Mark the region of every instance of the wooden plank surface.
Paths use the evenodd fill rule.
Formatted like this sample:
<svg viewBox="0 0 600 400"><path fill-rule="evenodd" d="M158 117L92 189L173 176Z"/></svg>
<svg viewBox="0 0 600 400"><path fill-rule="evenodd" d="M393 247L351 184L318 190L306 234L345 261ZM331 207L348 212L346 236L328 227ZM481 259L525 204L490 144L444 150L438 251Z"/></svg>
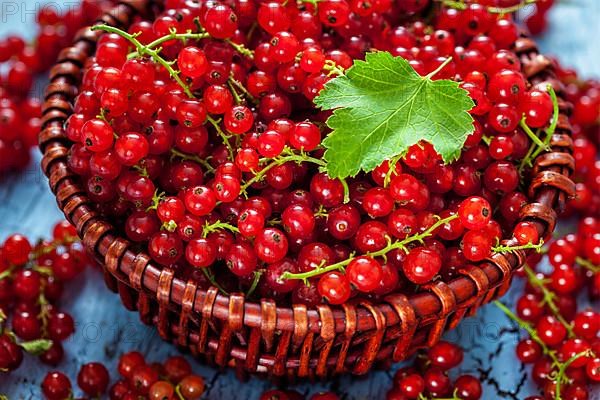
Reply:
<svg viewBox="0 0 600 400"><path fill-rule="evenodd" d="M141 325L136 314L126 311L120 304L118 297L105 289L99 271L89 270L70 287L62 306L75 316L77 323L76 334L65 342L66 356L59 368L73 379L76 375L78 366L88 361L103 361L113 372L119 353L135 349L147 354L150 360L159 360L168 355L177 353L176 349L160 340L155 330ZM537 392L525 379L525 370L514 356L514 346L520 336L518 330L492 305L481 310L477 317L465 320L458 328L446 335L447 339L459 342L468 351L461 371L480 376L486 385L484 399L522 399ZM600 77L600 0L570 0L552 10L549 32L539 42L543 50L560 58L565 65L576 68L585 76ZM32 237L48 235L52 225L62 217L35 162L26 171L0 180L0 241L13 232L20 232ZM345 399L383 399L391 384L392 372L376 372L364 377L347 377L325 384L307 384L296 387L300 392L308 394L325 388L335 390ZM208 385L205 399L258 399L261 392L270 387L267 382L255 380L240 385L231 372L217 371L194 362L194 370L206 378ZM6 394L11 399L40 399L39 383L49 368L27 357L23 366L9 376L0 374L0 394ZM42 3L32 0L18 1L2 1L0 12L0 36L12 31L31 35L27 30L34 22L33 10ZM504 300L511 305L520 288L514 287ZM71 7L73 2L60 1L52 3L60 7ZM598 391L590 398L600 399Z"/></svg>

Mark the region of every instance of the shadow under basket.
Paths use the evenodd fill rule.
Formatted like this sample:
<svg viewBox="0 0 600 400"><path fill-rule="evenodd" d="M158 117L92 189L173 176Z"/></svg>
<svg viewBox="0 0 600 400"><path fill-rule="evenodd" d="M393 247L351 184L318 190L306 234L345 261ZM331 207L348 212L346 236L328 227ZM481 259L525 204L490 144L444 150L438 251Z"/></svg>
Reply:
<svg viewBox="0 0 600 400"><path fill-rule="evenodd" d="M410 356L416 349L430 346L437 342L446 330L454 328L464 317L473 315L480 306L504 294L510 286L513 273L525 263L526 251L497 254L481 263L463 267L456 278L448 282L438 281L422 287L418 293L388 295L378 304L362 301L340 306L321 305L309 309L305 305L281 306L269 298L256 302L246 301L243 294L221 295L216 288L201 289L194 283L175 278L172 271L157 266L145 252L134 252L131 242L122 237L109 221L97 212L77 176L68 168L67 159L70 146L63 127L70 114L86 60L94 54L96 42L102 33L86 28L79 32L73 45L63 50L50 73L50 82L46 90L40 144L44 156L42 166L60 208L77 229L86 247L103 266L107 287L118 293L127 309L138 310L143 323L155 325L163 339L174 343L210 365L234 368L240 377L258 373L274 379L325 378L345 373L365 374L379 364L385 366ZM574 185L569 178L574 166L570 127L567 116L572 107L560 98L564 89L555 77L550 60L539 53L532 39L523 37L517 40L514 48L522 63L522 71L532 85L552 85L559 96L560 118L551 142L552 151L541 154L535 161L527 194L529 202L520 212L520 220L533 221L541 237L548 238L554 230L557 211L563 207L568 196L574 194ZM137 16L155 15L160 5L143 0L120 2L98 22L126 29ZM515 244L510 240L503 240L503 244Z"/></svg>

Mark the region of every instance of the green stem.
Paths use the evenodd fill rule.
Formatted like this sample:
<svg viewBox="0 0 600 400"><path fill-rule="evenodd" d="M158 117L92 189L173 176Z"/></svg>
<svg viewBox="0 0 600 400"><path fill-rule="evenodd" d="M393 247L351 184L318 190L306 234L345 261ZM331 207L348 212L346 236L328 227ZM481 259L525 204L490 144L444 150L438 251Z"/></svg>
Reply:
<svg viewBox="0 0 600 400"><path fill-rule="evenodd" d="M457 391L456 389L453 393L453 396L450 398L441 398L433 397L429 398L422 394L419 394L417 400L461 400L461 398L457 396Z"/></svg>
<svg viewBox="0 0 600 400"><path fill-rule="evenodd" d="M594 264L588 260L578 256L575 260L577 264L595 274L600 273L600 266Z"/></svg>
<svg viewBox="0 0 600 400"><path fill-rule="evenodd" d="M560 113L557 95L552 85L548 83L547 90L551 98L553 105L553 114L552 121L550 125L546 131L547 136L544 143L549 144L552 136L555 132L557 126Z"/></svg>
<svg viewBox="0 0 600 400"><path fill-rule="evenodd" d="M254 52L251 50L245 47L244 45L236 43L229 39L224 40L234 48L237 52L246 57L252 60L254 59Z"/></svg>
<svg viewBox="0 0 600 400"><path fill-rule="evenodd" d="M230 80L228 80L227 83L232 94L236 105L240 105L242 103L242 99L234 86Z"/></svg>
<svg viewBox="0 0 600 400"><path fill-rule="evenodd" d="M523 245L509 246L503 245L499 245L492 247L492 251L496 253L503 253L515 251L519 250L534 249L538 252L540 252L544 244L543 240L539 240L541 241L537 244L530 243Z"/></svg>
<svg viewBox="0 0 600 400"><path fill-rule="evenodd" d="M168 222L164 222L161 227L161 230L165 230L172 233L177 229L178 225L174 220L169 220Z"/></svg>
<svg viewBox="0 0 600 400"><path fill-rule="evenodd" d="M221 286L216 280L214 276L210 270L210 266L206 268L201 268L201 269L203 273L212 285L218 289L221 293L228 296L228 292L224 290Z"/></svg>
<svg viewBox="0 0 600 400"><path fill-rule="evenodd" d="M560 365L560 362L557 357L555 351L551 350L541 339L537 333L536 329L532 325L525 321L520 318L516 315L502 303L496 300L494 304L504 312L507 316L518 324L520 328L524 329L530 335L531 339L537 343L541 347L544 354L552 359L554 365Z"/></svg>
<svg viewBox="0 0 600 400"><path fill-rule="evenodd" d="M547 145L536 135L526 123L526 118L527 117L523 116L519 123L519 124L523 130L532 141L532 142L540 148L544 148L542 149L547 150L549 149Z"/></svg>
<svg viewBox="0 0 600 400"><path fill-rule="evenodd" d="M309 162L320 166L324 166L327 164L322 160L309 156L302 152L299 154L294 152L288 148L283 150L282 155L271 159L271 162L263 168L250 179L241 186L240 192L246 194L249 187L251 187L253 184L262 180L268 171L276 166L289 162L295 162L299 163L304 162Z"/></svg>
<svg viewBox="0 0 600 400"><path fill-rule="evenodd" d="M140 56L149 56L167 70L172 78L181 86L185 93L190 98L195 98L188 85L183 81L179 75L179 71L174 70L171 63L160 56L159 51L149 48L141 43L137 38L138 34L131 34L118 28L103 24L99 25L95 25L90 29L95 30L100 30L120 35L134 45L137 51Z"/></svg>
<svg viewBox="0 0 600 400"><path fill-rule="evenodd" d="M520 164L518 168L519 173L522 174L523 169L526 167L531 167L532 165L532 155L536 148L536 144L532 143L528 150L528 151L523 159L522 159Z"/></svg>
<svg viewBox="0 0 600 400"><path fill-rule="evenodd" d="M166 196L165 192L161 192L159 193L158 189L156 189L151 200L151 204L147 207L146 211L155 210L156 210L161 202L165 197Z"/></svg>
<svg viewBox="0 0 600 400"><path fill-rule="evenodd" d="M180 40L184 42L188 40L200 40L211 37L208 33L204 32L198 33L192 33L191 29L184 33L178 34L175 29L172 28L169 34L159 38L148 44L144 46L150 49L154 49L162 44L171 40ZM128 57L129 59L138 57L141 55L136 51L129 54Z"/></svg>
<svg viewBox="0 0 600 400"><path fill-rule="evenodd" d="M523 270L526 272L528 279L532 286L539 288L541 290L543 297L543 303L546 304L558 321L564 326L568 333L571 338L575 337L572 326L565 320L560 311L554 300L556 298L556 294L548 289L545 284L544 280L539 278L535 273L529 266L525 265Z"/></svg>
<svg viewBox="0 0 600 400"><path fill-rule="evenodd" d="M50 318L49 311L49 303L44 294L40 293L39 297L37 302L40 307L40 311L37 318L41 321L41 329L44 337L47 336L48 324L49 316Z"/></svg>
<svg viewBox="0 0 600 400"><path fill-rule="evenodd" d="M62 246L67 246L80 240L77 236L70 236L70 235L66 237L61 241L54 241L47 245L43 246L39 246L39 248L32 252L30 256L30 261L33 261L40 257L40 256L48 254Z"/></svg>
<svg viewBox="0 0 600 400"><path fill-rule="evenodd" d="M213 173L215 170L209 162L205 159L203 159L195 155L193 155L187 154L177 150L173 147L170 151L172 156L175 157L180 158L184 160L193 161L199 164L205 168L207 173Z"/></svg>
<svg viewBox="0 0 600 400"><path fill-rule="evenodd" d="M374 257L383 257L392 250L400 249L407 253L408 253L407 246L414 242L424 243L424 239L433 235L434 231L441 226L459 217L455 214L443 219L440 219L425 231L421 233L413 235L399 241L393 242L388 238L388 245L384 248L380 250L366 254L367 256ZM353 254L348 258L339 262L326 266L321 266L309 271L298 273L291 273L287 271L282 274L280 279L297 279L307 283L309 278L321 275L328 272L342 270L356 258L359 256Z"/></svg>
<svg viewBox="0 0 600 400"><path fill-rule="evenodd" d="M335 75L340 76L344 75L345 71L344 68L338 65L333 61L331 60L327 60L323 68L324 71L328 72L328 76Z"/></svg>
<svg viewBox="0 0 600 400"><path fill-rule="evenodd" d="M452 62L452 57L449 57L433 71L425 76L425 78L430 79L431 79L437 74L441 71L451 62Z"/></svg>
<svg viewBox="0 0 600 400"><path fill-rule="evenodd" d="M405 156L402 154L394 157L387 161L388 163L388 170L384 178L384 182L383 184L385 188L387 188L392 179L392 175L395 175L396 171L396 167L397 163Z"/></svg>
<svg viewBox="0 0 600 400"><path fill-rule="evenodd" d="M344 194L343 203L346 204L350 202L350 192L349 187L345 179L339 179L343 187Z"/></svg>
<svg viewBox="0 0 600 400"><path fill-rule="evenodd" d="M326 209L323 205L320 205L316 212L314 213L314 217L316 218L323 217L327 218L328 217L328 213Z"/></svg>
<svg viewBox="0 0 600 400"><path fill-rule="evenodd" d="M560 113L557 95L551 84L547 85L547 90L551 98L553 105L553 115L551 124L545 131L546 135L541 146L534 141L531 145L526 155L521 162L519 168L520 173L527 166L532 166L532 162L537 158L542 151L550 150L550 143L557 126ZM522 119L521 123L524 124Z"/></svg>
<svg viewBox="0 0 600 400"><path fill-rule="evenodd" d="M257 100L252 95L243 84L238 81L232 77L230 77L228 81L229 84L236 87L239 91L240 90L247 99L254 104L258 104Z"/></svg>
<svg viewBox="0 0 600 400"><path fill-rule="evenodd" d="M595 357L594 353L590 350L586 350L586 351L576 354L571 357L565 362L559 364L558 370L556 374L552 379L556 382L555 393L555 400L562 400L561 391L563 383L569 383L570 379L566 376L566 372L570 365L577 360L582 357Z"/></svg>
<svg viewBox="0 0 600 400"><path fill-rule="evenodd" d="M231 161L233 161L235 157L234 151L229 141L229 137L221 128L219 124L220 121L218 121L214 119L209 115L207 115L206 119L214 128L217 133L221 138L223 142L223 144L227 147L229 155Z"/></svg>
<svg viewBox="0 0 600 400"><path fill-rule="evenodd" d="M0 280L10 277L16 268L16 266L12 265L10 265L9 268L8 268L0 273Z"/></svg>
<svg viewBox="0 0 600 400"><path fill-rule="evenodd" d="M218 220L217 221L211 224L207 223L204 225L203 230L203 237L205 238L211 233L221 230L228 230L231 232L235 233L239 233L239 232L238 228L230 224L222 222Z"/></svg>
<svg viewBox="0 0 600 400"><path fill-rule="evenodd" d="M518 4L508 7L488 7L487 11L492 14L507 14L516 12L528 5L535 4L538 0L523 0ZM460 10L465 10L468 4L463 1L449 0L436 0L439 2L448 7Z"/></svg>
<svg viewBox="0 0 600 400"><path fill-rule="evenodd" d="M262 271L255 271L254 274L253 280L251 285L247 292L245 297L248 298L253 294L257 287L261 277L263 273Z"/></svg>

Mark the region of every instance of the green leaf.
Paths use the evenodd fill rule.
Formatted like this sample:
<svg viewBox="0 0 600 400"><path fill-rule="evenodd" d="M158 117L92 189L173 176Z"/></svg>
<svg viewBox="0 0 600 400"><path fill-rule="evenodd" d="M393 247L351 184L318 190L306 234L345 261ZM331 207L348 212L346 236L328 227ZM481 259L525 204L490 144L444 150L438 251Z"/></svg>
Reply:
<svg viewBox="0 0 600 400"><path fill-rule="evenodd" d="M38 339L30 341L24 342L20 342L19 345L21 347L27 352L34 355L38 355L48 350L52 345L52 341L47 339Z"/></svg>
<svg viewBox="0 0 600 400"><path fill-rule="evenodd" d="M361 171L370 172L384 161L406 152L408 148L422 140L430 142L446 163L459 157L466 138L474 131L473 119L468 112L474 105L467 92L454 81L446 80L432 80L431 76L421 77L402 57L393 57L389 52L375 52L366 54L365 61L357 60L344 74L329 81L314 101L321 109L335 110L326 123L333 131L322 141L326 149L324 157L327 162L327 172L333 178L343 178L356 175Z"/></svg>

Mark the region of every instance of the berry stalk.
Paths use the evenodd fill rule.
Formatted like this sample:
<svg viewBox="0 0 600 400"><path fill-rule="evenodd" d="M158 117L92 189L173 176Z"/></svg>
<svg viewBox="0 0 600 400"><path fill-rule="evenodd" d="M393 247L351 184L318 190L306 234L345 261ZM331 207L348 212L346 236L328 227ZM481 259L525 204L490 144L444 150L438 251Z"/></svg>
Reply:
<svg viewBox="0 0 600 400"><path fill-rule="evenodd" d="M206 223L203 228L203 237L205 238L211 233L221 230L227 230L234 233L239 233L239 229L236 227L230 224L217 220L216 222L212 223Z"/></svg>
<svg viewBox="0 0 600 400"><path fill-rule="evenodd" d="M197 156L184 153L172 147L170 150L172 157L176 157L181 159L195 162L199 164L205 168L207 173L213 173L214 169L210 163L205 159L201 158Z"/></svg>
<svg viewBox="0 0 600 400"><path fill-rule="evenodd" d="M373 257L385 257L387 253L393 250L400 249L407 253L409 252L407 246L412 243L416 242L423 243L425 238L432 236L434 231L445 224L459 217L455 214L439 220L426 230L421 233L406 237L405 239L399 241L393 242L388 237L388 245L384 248L375 252L366 254L366 256ZM280 278L281 280L292 279L302 280L306 284L308 283L308 279L333 271L341 271L355 259L359 256L353 254L348 258L332 265L318 267L310 271L299 273L292 273L288 271L284 272Z"/></svg>
<svg viewBox="0 0 600 400"><path fill-rule="evenodd" d="M523 320L516 315L507 307L501 302L496 300L494 304L504 312L509 318L517 323L519 327L523 329L528 333L532 340L536 342L541 347L543 354L548 356L552 361L554 365L560 365L560 362L557 356L555 351L550 349L539 336L537 332L533 326L527 322Z"/></svg>
<svg viewBox="0 0 600 400"><path fill-rule="evenodd" d="M531 167L533 162L542 151L550 151L550 142L558 124L559 112L560 112L556 93L552 85L547 85L547 89L552 101L553 107L553 113L552 120L549 127L545 130L546 136L543 141L540 141L539 137L532 132L525 122L525 117L519 122L524 131L533 141L525 157L522 159L518 169L520 173L525 167Z"/></svg>
<svg viewBox="0 0 600 400"><path fill-rule="evenodd" d="M539 0L524 0L519 3L513 6L507 7L487 7L487 11L492 14L501 14L499 15L514 13L529 5L535 4ZM436 0L445 6L459 10L467 10L468 4L463 1L447 0Z"/></svg>
<svg viewBox="0 0 600 400"><path fill-rule="evenodd" d="M568 377L566 373L571 364L580 358L585 357L595 357L593 350L588 350L576 354L571 357L563 363L559 363L558 370L551 378L556 382L555 393L555 400L562 400L563 398L561 395L562 384L571 382L570 378Z"/></svg>
<svg viewBox="0 0 600 400"><path fill-rule="evenodd" d="M492 247L492 251L496 253L505 253L520 250L534 249L536 252L541 253L544 243L541 239L540 242L536 244L530 243L523 245L510 246L506 245L499 245Z"/></svg>
<svg viewBox="0 0 600 400"><path fill-rule="evenodd" d="M594 274L600 273L600 267L599 265L595 265L590 261L581 257L577 256L579 257L576 257L575 262L582 267L588 270Z"/></svg>
<svg viewBox="0 0 600 400"><path fill-rule="evenodd" d="M309 162L322 167L326 165L325 161L310 156L303 152L297 153L293 152L288 146L282 151L281 155L271 159L261 159L261 162L268 160L272 161L259 171L250 179L241 186L240 192L247 196L247 189L251 187L253 184L261 181L269 170L277 166L290 162L298 162L296 163Z"/></svg>
<svg viewBox="0 0 600 400"><path fill-rule="evenodd" d="M178 33L175 29L171 28L170 33L157 39L145 46L146 48L151 49L157 49L158 52L160 52L160 45L171 40L179 40L185 42L188 40L199 40L211 37L208 33L204 32L198 33L193 33L190 29L185 33ZM128 54L128 59L140 57L141 54L137 51L135 51Z"/></svg>
<svg viewBox="0 0 600 400"><path fill-rule="evenodd" d="M543 295L543 304L546 304L551 311L560 323L564 326L568 333L569 337L575 337L573 330L572 325L565 320L555 302L556 294L547 288L545 284L545 280L538 278L533 270L529 266L525 265L523 270L526 272L528 280L531 284L533 286L540 289Z"/></svg>
<svg viewBox="0 0 600 400"><path fill-rule="evenodd" d="M156 62L163 66L174 80L181 86L187 96L191 98L195 98L188 85L180 78L180 72L174 69L171 62L168 61L161 57L158 50L153 49L141 43L137 38L138 34L131 34L118 28L103 24L99 25L96 25L91 28L93 31L98 30L117 34L126 39L136 47L137 53L141 56L145 55L151 57Z"/></svg>

